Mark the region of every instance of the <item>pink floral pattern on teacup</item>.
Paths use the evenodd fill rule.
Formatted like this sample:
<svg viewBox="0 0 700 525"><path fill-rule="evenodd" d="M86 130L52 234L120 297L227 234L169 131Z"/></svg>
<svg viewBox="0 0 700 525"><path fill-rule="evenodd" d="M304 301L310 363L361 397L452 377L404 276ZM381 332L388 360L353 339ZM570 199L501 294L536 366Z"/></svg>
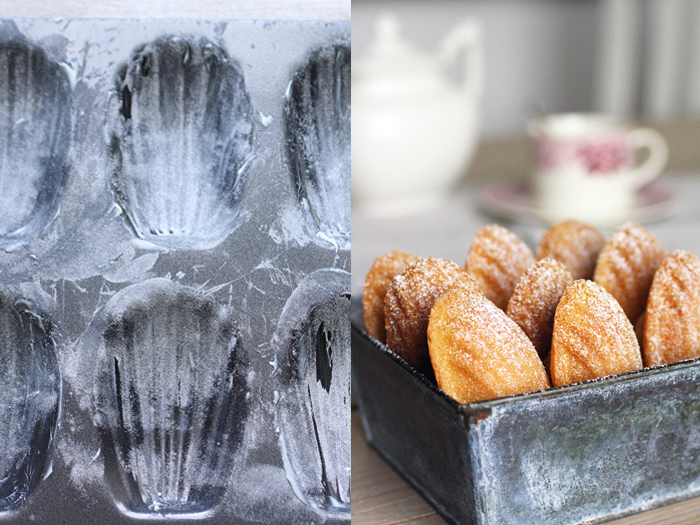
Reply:
<svg viewBox="0 0 700 525"><path fill-rule="evenodd" d="M630 166L632 160L631 155L631 150L626 141L611 139L609 140L595 142L581 141L576 148L576 154L583 163L587 170L592 175L607 175L615 173Z"/></svg>
<svg viewBox="0 0 700 525"><path fill-rule="evenodd" d="M630 168L633 163L633 151L625 137L613 136L602 139L564 139L554 140L544 137L535 142L535 156L536 166L541 170L547 171L561 169L571 165L581 166L589 175L611 175Z"/></svg>

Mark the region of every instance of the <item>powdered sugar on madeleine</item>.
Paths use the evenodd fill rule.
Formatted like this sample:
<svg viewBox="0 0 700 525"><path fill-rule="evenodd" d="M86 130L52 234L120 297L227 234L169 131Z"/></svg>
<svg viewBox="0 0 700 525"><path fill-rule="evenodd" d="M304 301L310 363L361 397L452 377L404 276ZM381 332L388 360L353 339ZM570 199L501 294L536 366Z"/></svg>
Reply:
<svg viewBox="0 0 700 525"><path fill-rule="evenodd" d="M638 224L629 222L623 225L614 232L599 255L594 275L594 281L608 291L619 303L632 323L635 323L644 310L653 278L655 272L667 254L665 249L655 236Z"/></svg>
<svg viewBox="0 0 700 525"><path fill-rule="evenodd" d="M466 266L468 272L476 281L486 297L504 311L519 278L528 267L535 263L534 255L527 245L520 240L516 235L500 225L492 224L481 228L474 237L467 257Z"/></svg>
<svg viewBox="0 0 700 525"><path fill-rule="evenodd" d="M553 386L559 386L641 369L642 363L640 348L632 325L619 304L607 291L592 281L584 280L577 280L566 289L556 310L550 358L550 372Z"/></svg>
<svg viewBox="0 0 700 525"><path fill-rule="evenodd" d="M534 347L523 331L505 313L477 291L463 288L455 288L445 293L436 301L431 313L427 334L430 357L438 385L447 394L461 403L490 399L549 388L550 384L547 375Z"/></svg>
<svg viewBox="0 0 700 525"><path fill-rule="evenodd" d="M430 312L437 298L447 291L455 287L465 287L478 291L478 286L465 270L454 263L444 259L429 257L409 265L404 272L394 278L387 292L385 300L385 313L387 340L387 346L420 372L431 373L427 342L427 329Z"/></svg>
<svg viewBox="0 0 700 525"><path fill-rule="evenodd" d="M384 308L386 293L394 277L402 273L408 265L419 260L419 257L400 250L393 250L377 258L367 274L364 282L362 302L365 325L367 332L382 343L386 343L386 334Z"/></svg>
<svg viewBox="0 0 700 525"><path fill-rule="evenodd" d="M656 272L652 283L646 310L643 334L643 352L645 366L652 366L675 362L700 356L700 260L691 253L681 250L675 250L667 257Z"/></svg>
<svg viewBox="0 0 700 525"><path fill-rule="evenodd" d="M520 277L506 309L506 314L518 324L532 342L539 355L543 359L549 355L556 308L565 290L574 280L569 272L562 263L550 258L544 258L533 265Z"/></svg>

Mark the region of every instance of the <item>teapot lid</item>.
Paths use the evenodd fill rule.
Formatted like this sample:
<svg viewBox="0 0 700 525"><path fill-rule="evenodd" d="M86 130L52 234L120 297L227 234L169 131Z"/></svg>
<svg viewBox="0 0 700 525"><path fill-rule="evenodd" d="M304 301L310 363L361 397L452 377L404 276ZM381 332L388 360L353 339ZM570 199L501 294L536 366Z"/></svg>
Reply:
<svg viewBox="0 0 700 525"><path fill-rule="evenodd" d="M386 76L430 76L437 75L439 71L439 64L436 59L422 52L401 36L399 21L393 14L385 13L378 17L375 23L375 30L374 39L369 45L365 54L353 64L353 76L373 76L377 75Z"/></svg>

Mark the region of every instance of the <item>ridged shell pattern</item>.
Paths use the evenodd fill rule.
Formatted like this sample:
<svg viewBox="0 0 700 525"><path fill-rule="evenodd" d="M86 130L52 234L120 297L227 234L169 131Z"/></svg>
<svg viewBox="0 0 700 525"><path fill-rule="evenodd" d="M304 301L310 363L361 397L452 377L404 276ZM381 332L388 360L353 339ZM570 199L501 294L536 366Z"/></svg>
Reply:
<svg viewBox="0 0 700 525"><path fill-rule="evenodd" d="M43 232L55 217L58 211L66 174L66 154L69 146L70 126L71 86L66 74L57 61L50 58L44 50L4 27L0 39L0 138L0 248L10 250L26 243Z"/></svg>
<svg viewBox="0 0 700 525"><path fill-rule="evenodd" d="M50 464L50 454L58 424L62 394L61 379L54 341L52 337L53 324L32 299L6 289L0 289L0 396L0 514L16 509L25 503L45 475Z"/></svg>
<svg viewBox="0 0 700 525"><path fill-rule="evenodd" d="M218 245L232 229L239 210L245 173L253 157L253 112L241 69L222 48L204 38L167 37L157 40L137 48L118 74L116 92L110 112L114 121L114 128L108 140L113 166L111 185L116 203L121 207L136 235L157 244L175 248L204 249Z"/></svg>
<svg viewBox="0 0 700 525"><path fill-rule="evenodd" d="M350 184L351 144L350 132L351 128L351 52L348 46L340 44L321 48L312 54L307 64L295 74L290 87L287 111L287 130L290 160L299 199L307 206L315 224L321 231L342 244L348 244L350 240L351 226Z"/></svg>
<svg viewBox="0 0 700 525"><path fill-rule="evenodd" d="M336 269L322 269L314 272L303 280L288 299L280 318L277 336L278 350L278 379L280 397L277 404L279 438L288 479L297 496L307 505L330 513L350 515L350 327L349 323L350 303L350 273Z"/></svg>
<svg viewBox="0 0 700 525"><path fill-rule="evenodd" d="M226 490L231 471L240 463L239 455L247 410L247 364L239 337L227 308L191 289L164 279L153 279L126 288L113 296L91 323L88 339L97 345L98 364L94 395L95 412L94 420L101 434L105 459L105 475L117 505L125 514L144 517L209 515L220 502Z"/></svg>

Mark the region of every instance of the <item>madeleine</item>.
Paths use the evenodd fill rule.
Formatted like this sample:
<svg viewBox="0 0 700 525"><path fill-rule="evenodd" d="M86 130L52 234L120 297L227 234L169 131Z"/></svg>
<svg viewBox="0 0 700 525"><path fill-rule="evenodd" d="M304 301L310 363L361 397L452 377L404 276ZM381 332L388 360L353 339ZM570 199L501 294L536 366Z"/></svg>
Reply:
<svg viewBox="0 0 700 525"><path fill-rule="evenodd" d="M566 289L556 309L550 358L550 372L553 386L559 386L641 369L642 363L640 348L632 325L619 303L602 287L589 280L577 280Z"/></svg>
<svg viewBox="0 0 700 525"><path fill-rule="evenodd" d="M476 281L486 297L504 311L518 280L528 267L535 263L535 258L531 250L514 234L505 228L496 224L483 226L474 237L467 257L466 268L469 273Z"/></svg>
<svg viewBox="0 0 700 525"><path fill-rule="evenodd" d="M637 223L626 223L614 232L599 255L594 274L594 281L605 289L617 300L631 322L635 323L645 309L647 300L654 274L667 254L665 249L655 236Z"/></svg>
<svg viewBox="0 0 700 525"><path fill-rule="evenodd" d="M478 286L465 270L454 263L443 259L428 257L409 265L404 272L394 278L387 292L385 300L385 315L387 339L387 346L419 372L430 375L431 371L427 340L427 330L430 313L436 299L449 290L455 287L465 287L478 291Z"/></svg>
<svg viewBox="0 0 700 525"><path fill-rule="evenodd" d="M700 356L700 260L689 252L676 250L667 257L656 272L650 290L643 330L643 353L645 366L652 366L675 362Z"/></svg>
<svg viewBox="0 0 700 525"><path fill-rule="evenodd" d="M454 288L444 294L436 301L431 313L427 333L430 357L438 386L449 396L461 403L491 399L549 388L550 384L545 370L532 343L518 325L499 308L477 291L467 288Z"/></svg>
<svg viewBox="0 0 700 525"><path fill-rule="evenodd" d="M381 342L386 344L386 334L384 308L386 294L393 279L404 271L408 265L419 260L417 256L398 250L393 250L377 258L365 277L362 300L365 328L370 335Z"/></svg>

